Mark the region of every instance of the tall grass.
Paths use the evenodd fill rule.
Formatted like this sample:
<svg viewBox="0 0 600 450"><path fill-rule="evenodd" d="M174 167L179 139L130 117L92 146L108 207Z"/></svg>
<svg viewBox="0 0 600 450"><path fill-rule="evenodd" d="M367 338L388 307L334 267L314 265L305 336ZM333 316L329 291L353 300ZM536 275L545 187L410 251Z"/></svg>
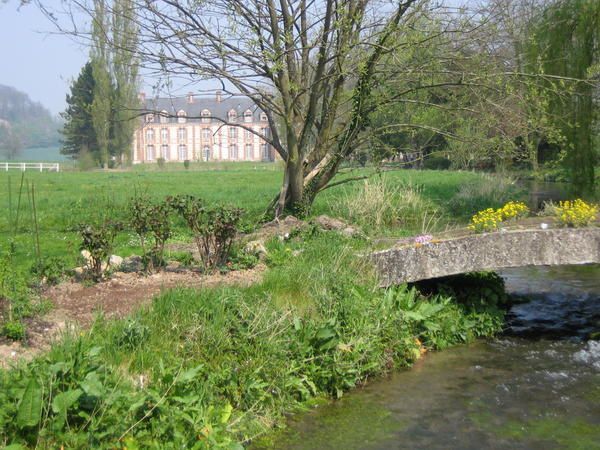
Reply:
<svg viewBox="0 0 600 450"><path fill-rule="evenodd" d="M436 228L440 219L440 213L433 203L425 198L423 194L423 188L410 180L398 182L384 175L365 180L358 189L352 188L344 190L335 201L330 204L331 212L361 226L372 233L380 233L384 230L398 228L413 232L429 232Z"/></svg>

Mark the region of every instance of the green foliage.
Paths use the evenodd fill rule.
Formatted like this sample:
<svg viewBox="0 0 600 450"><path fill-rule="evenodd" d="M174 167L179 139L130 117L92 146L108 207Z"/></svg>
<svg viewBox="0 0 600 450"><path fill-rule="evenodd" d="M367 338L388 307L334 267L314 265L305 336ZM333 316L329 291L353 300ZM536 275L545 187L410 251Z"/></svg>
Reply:
<svg viewBox="0 0 600 450"><path fill-rule="evenodd" d="M190 160L184 160L184 167L187 171L189 169L190 165Z"/></svg>
<svg viewBox="0 0 600 450"><path fill-rule="evenodd" d="M347 390L393 368L408 365L420 357L423 348L441 348L495 332L499 329L480 325L490 324L488 312L480 313L443 296L424 297L403 287L381 290L364 265L355 256L365 243L329 233L309 232L285 242L269 242L269 251L290 255L266 273L263 283L248 287L222 287L214 289L167 291L127 320L110 321L100 317L87 334L65 337L48 355L0 375L0 443L42 447L139 448L237 448L281 420L286 412L315 396L339 397ZM22 427L13 419L20 410L23 424L36 424Z"/></svg>
<svg viewBox="0 0 600 450"><path fill-rule="evenodd" d="M425 169L436 170L445 170L449 169L452 163L451 160L442 156L427 156L424 161L423 166Z"/></svg>
<svg viewBox="0 0 600 450"><path fill-rule="evenodd" d="M206 206L205 202L199 198L189 195L180 195L166 198L169 206L179 213L193 234L203 264L206 269L213 269L226 263L242 214L242 209L224 206Z"/></svg>
<svg viewBox="0 0 600 450"><path fill-rule="evenodd" d="M68 270L67 262L62 258L54 257L50 257L39 260L31 268L31 274L48 285L57 285L64 277Z"/></svg>
<svg viewBox="0 0 600 450"><path fill-rule="evenodd" d="M17 341L18 340L23 340L26 335L26 330L25 326L22 322L18 321L6 321L3 326L1 334L5 336L9 339Z"/></svg>
<svg viewBox="0 0 600 450"><path fill-rule="evenodd" d="M156 161L158 166L161 170L165 168L166 162L165 158L161 157L160 157L156 159Z"/></svg>
<svg viewBox="0 0 600 450"><path fill-rule="evenodd" d="M80 250L87 250L90 255L89 267L92 277L96 280L100 280L104 274L104 265L108 266L109 259L111 255L116 235L121 230L122 225L117 222L104 221L96 225L84 224L79 224L79 232L82 241L80 245Z"/></svg>

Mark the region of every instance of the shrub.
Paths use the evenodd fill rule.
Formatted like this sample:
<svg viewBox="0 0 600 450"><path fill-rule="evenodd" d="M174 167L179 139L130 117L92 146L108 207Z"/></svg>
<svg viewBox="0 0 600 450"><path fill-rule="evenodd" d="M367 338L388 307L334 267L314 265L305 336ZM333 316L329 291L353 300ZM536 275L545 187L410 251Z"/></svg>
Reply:
<svg viewBox="0 0 600 450"><path fill-rule="evenodd" d="M237 232L242 213L241 209L224 206L217 206L209 207L199 198L189 195L179 195L167 199L171 207L180 214L192 232L204 267L208 269L213 269L226 263L233 240Z"/></svg>
<svg viewBox="0 0 600 450"><path fill-rule="evenodd" d="M184 160L183 165L184 163L184 167L186 170L189 169L190 165L190 160Z"/></svg>
<svg viewBox="0 0 600 450"><path fill-rule="evenodd" d="M565 201L559 202L559 205L554 208L557 220L561 225L571 227L580 227L587 226L594 221L598 212L598 205L589 204L579 198L573 201Z"/></svg>
<svg viewBox="0 0 600 450"><path fill-rule="evenodd" d="M154 204L148 196L141 195L135 197L130 200L129 205L130 214L129 219L130 226L140 239L140 244L142 251L142 257L144 265L147 270L151 270L164 266L164 248L167 240L171 237L172 233L170 219L171 207L167 201ZM150 249L146 248L150 236L153 243Z"/></svg>
<svg viewBox="0 0 600 450"><path fill-rule="evenodd" d="M164 169L166 162L165 158L161 157L160 157L156 159L157 163L157 164L160 169Z"/></svg>
<svg viewBox="0 0 600 450"><path fill-rule="evenodd" d="M108 267L108 263L113 247L114 240L121 227L120 223L106 221L98 225L82 224L79 227L79 232L82 239L80 250L86 250L90 253L89 270L94 280L99 280L103 277L105 267Z"/></svg>

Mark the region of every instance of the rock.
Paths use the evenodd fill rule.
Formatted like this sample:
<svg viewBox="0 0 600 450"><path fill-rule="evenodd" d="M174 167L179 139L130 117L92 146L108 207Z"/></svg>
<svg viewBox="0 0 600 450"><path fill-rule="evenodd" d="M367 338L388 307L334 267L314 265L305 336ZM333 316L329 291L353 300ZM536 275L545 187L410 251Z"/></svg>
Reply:
<svg viewBox="0 0 600 450"><path fill-rule="evenodd" d="M341 230L341 234L345 236L350 238L360 236L362 235L362 233L359 229L352 226L348 226Z"/></svg>
<svg viewBox="0 0 600 450"><path fill-rule="evenodd" d="M142 257L137 255L132 255L132 256L124 258L120 266L120 270L124 272L137 272L142 271L144 267Z"/></svg>
<svg viewBox="0 0 600 450"><path fill-rule="evenodd" d="M244 250L245 253L257 256L260 258L262 258L268 255L268 252L264 245L264 241L260 240L254 240L250 241L245 245Z"/></svg>
<svg viewBox="0 0 600 450"><path fill-rule="evenodd" d="M91 257L91 253L87 250L82 250L81 253L82 258L83 258L86 263L90 263L92 258Z"/></svg>
<svg viewBox="0 0 600 450"><path fill-rule="evenodd" d="M181 268L181 264L179 261L171 260L172 261L168 261L165 267L165 270L168 271L176 271Z"/></svg>
<svg viewBox="0 0 600 450"><path fill-rule="evenodd" d="M123 258L117 255L111 255L109 259L109 267L112 269L118 269L122 264L124 260Z"/></svg>
<svg viewBox="0 0 600 450"><path fill-rule="evenodd" d="M341 220L329 217L330 216L322 215L314 218L314 223L325 230L331 230L340 231L345 229L349 227L348 224Z"/></svg>
<svg viewBox="0 0 600 450"><path fill-rule="evenodd" d="M85 270L83 267L75 267L73 270L74 274L78 276L82 276L84 274Z"/></svg>

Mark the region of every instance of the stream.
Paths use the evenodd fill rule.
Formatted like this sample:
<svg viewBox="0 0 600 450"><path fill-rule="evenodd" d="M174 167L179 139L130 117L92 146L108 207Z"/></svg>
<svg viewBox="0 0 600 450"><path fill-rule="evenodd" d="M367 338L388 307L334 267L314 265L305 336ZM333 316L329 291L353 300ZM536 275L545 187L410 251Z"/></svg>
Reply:
<svg viewBox="0 0 600 450"><path fill-rule="evenodd" d="M410 369L398 372L350 393L341 399L292 418L287 429L276 436L266 449L412 449L513 449L542 450L561 449L584 450L600 449L600 286L600 265L509 269L502 272L508 292L531 297L531 302L514 306L509 313L508 328L503 336L488 342L482 341L429 354Z"/></svg>

